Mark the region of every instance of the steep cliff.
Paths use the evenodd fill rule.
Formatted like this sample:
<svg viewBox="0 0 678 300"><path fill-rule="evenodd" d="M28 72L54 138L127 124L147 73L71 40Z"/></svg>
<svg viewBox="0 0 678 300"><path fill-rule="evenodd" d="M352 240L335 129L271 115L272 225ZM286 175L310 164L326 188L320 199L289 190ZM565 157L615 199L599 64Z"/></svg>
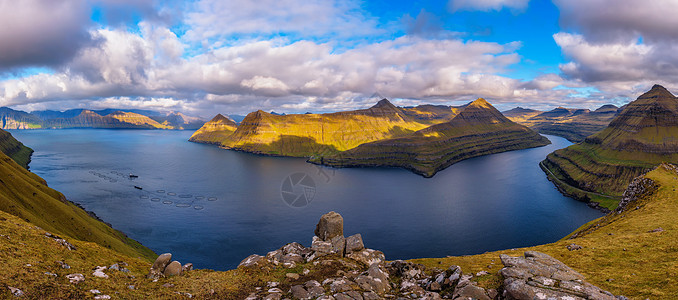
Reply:
<svg viewBox="0 0 678 300"><path fill-rule="evenodd" d="M587 201L603 202L603 206L615 207L618 199L628 184L634 178L663 162L678 163L678 99L662 86L655 85L652 89L629 104L623 110L606 128L594 135L588 137L581 143L551 153L542 163L548 174L555 178L554 182L565 192Z"/></svg>
<svg viewBox="0 0 678 300"><path fill-rule="evenodd" d="M484 99L481 98L467 105L463 110L450 121L425 128L404 137L387 139L363 144L353 149L327 156L318 156L311 159L312 162L338 167L390 166L406 168L426 177L431 177L437 172L461 160L482 155L546 145L550 143L547 139L524 126L514 123L505 117Z"/></svg>
<svg viewBox="0 0 678 300"><path fill-rule="evenodd" d="M28 165L30 161L31 155L33 152L32 148L27 147L13 137L9 132L0 129L0 151L14 160L18 164L24 168L28 170Z"/></svg>

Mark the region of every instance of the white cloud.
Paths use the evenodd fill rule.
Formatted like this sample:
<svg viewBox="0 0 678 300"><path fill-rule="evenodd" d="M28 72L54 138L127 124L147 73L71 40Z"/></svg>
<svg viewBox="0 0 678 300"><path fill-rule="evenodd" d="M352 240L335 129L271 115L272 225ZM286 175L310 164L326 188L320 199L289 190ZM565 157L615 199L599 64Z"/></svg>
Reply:
<svg viewBox="0 0 678 300"><path fill-rule="evenodd" d="M491 11L493 10L498 11L507 8L516 11L522 11L527 8L529 0L450 0L448 5L449 9L453 12L461 10L478 11Z"/></svg>
<svg viewBox="0 0 678 300"><path fill-rule="evenodd" d="M561 27L566 31L558 33L553 36L565 56L569 61L560 65L560 70L569 81L595 87L602 92L593 96L609 99L633 98L656 83L663 84L670 89L678 89L678 30L678 18L670 17L678 14L678 1L662 0L640 2L632 0L554 0L561 13L560 19Z"/></svg>
<svg viewBox="0 0 678 300"><path fill-rule="evenodd" d="M194 41L204 41L211 38L225 36L238 35L291 33L303 36L313 36L328 35L333 37L360 36L376 33L376 23L362 11L359 0L307 0L303 1L295 0L226 1L218 0L200 0L195 5L195 10L187 14L186 23L190 28L186 34L186 39Z"/></svg>

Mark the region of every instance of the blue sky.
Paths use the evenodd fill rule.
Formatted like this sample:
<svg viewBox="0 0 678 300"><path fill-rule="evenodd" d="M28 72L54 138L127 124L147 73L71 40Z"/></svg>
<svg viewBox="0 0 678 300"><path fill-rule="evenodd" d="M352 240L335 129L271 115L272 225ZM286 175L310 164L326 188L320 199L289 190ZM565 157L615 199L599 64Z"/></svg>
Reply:
<svg viewBox="0 0 678 300"><path fill-rule="evenodd" d="M127 0L20 1L0 0L0 104L23 110L114 107L154 109L164 111L178 110L208 118L216 113L243 114L259 109L292 113L335 111L368 107L375 101L369 97L376 92L403 106L427 103L458 105L482 96L502 110L520 106L546 110L559 106L592 108L610 103L622 106L656 83L675 90L678 86L678 21L654 16L678 14L678 1L656 0L640 6L633 0L458 0L440 1L280 0L242 1L204 0L185 1Z"/></svg>

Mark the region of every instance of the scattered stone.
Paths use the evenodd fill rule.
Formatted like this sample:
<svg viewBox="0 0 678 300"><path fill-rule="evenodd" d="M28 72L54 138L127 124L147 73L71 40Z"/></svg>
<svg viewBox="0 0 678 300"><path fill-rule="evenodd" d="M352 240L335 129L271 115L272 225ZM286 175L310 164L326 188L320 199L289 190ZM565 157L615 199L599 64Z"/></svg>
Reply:
<svg viewBox="0 0 678 300"><path fill-rule="evenodd" d="M343 236L343 217L339 214L333 211L323 215L316 226L315 235L324 241L328 241L335 237L339 236Z"/></svg>
<svg viewBox="0 0 678 300"><path fill-rule="evenodd" d="M244 259L238 266L238 268L251 268L255 267L262 266L266 260L265 260L263 256L259 255L253 254Z"/></svg>
<svg viewBox="0 0 678 300"><path fill-rule="evenodd" d="M573 243L571 244L566 246L566 248L570 251L580 250L584 248L583 247L579 245Z"/></svg>
<svg viewBox="0 0 678 300"><path fill-rule="evenodd" d="M127 288L131 290L135 290L135 285L128 285Z"/></svg>
<svg viewBox="0 0 678 300"><path fill-rule="evenodd" d="M60 268L66 269L70 269L71 267L69 265L62 261L55 261L62 267Z"/></svg>
<svg viewBox="0 0 678 300"><path fill-rule="evenodd" d="M24 296L24 292L23 291L19 289L14 287L8 286L8 288L12 294L16 297L20 297Z"/></svg>
<svg viewBox="0 0 678 300"><path fill-rule="evenodd" d="M111 296L107 295L98 295L93 298L95 299L111 299Z"/></svg>
<svg viewBox="0 0 678 300"><path fill-rule="evenodd" d="M347 257L365 264L365 265L369 266L373 264L381 264L385 261L385 257L383 252L371 249L363 249L363 250L351 253L347 255Z"/></svg>
<svg viewBox="0 0 678 300"><path fill-rule="evenodd" d="M502 254L500 258L505 267L500 272L504 279L504 290L503 297L509 299L582 299L589 299L612 300L616 298L611 294L596 287L585 281L583 276L557 260L545 254L534 251L526 251L523 257L512 257Z"/></svg>
<svg viewBox="0 0 678 300"><path fill-rule="evenodd" d="M76 284L81 282L85 280L85 276L84 275L79 273L74 273L76 274L70 274L65 277L68 278L70 282Z"/></svg>
<svg viewBox="0 0 678 300"><path fill-rule="evenodd" d="M479 271L481 272L477 272L475 276L479 277L480 276L489 275L489 272L485 271Z"/></svg>
<svg viewBox="0 0 678 300"><path fill-rule="evenodd" d="M662 232L665 230L661 227L654 229L649 231L649 233Z"/></svg>
<svg viewBox="0 0 678 300"><path fill-rule="evenodd" d="M105 271L107 267L105 266L97 266L95 269L95 270L92 275L96 277L102 278L106 278L110 277L108 275L104 273L104 269Z"/></svg>
<svg viewBox="0 0 678 300"><path fill-rule="evenodd" d="M107 268L110 270L114 270L119 271L120 269L119 265L117 264L118 263L114 264Z"/></svg>
<svg viewBox="0 0 678 300"><path fill-rule="evenodd" d="M188 263L184 265L183 265L181 269L181 273L185 273L193 270L193 265L192 263Z"/></svg>
<svg viewBox="0 0 678 300"><path fill-rule="evenodd" d="M175 285L171 283L166 283L162 285L162 287L169 288L174 287Z"/></svg>
<svg viewBox="0 0 678 300"><path fill-rule="evenodd" d="M294 287L293 285L290 291L295 299L309 299L312 297L311 296L307 290L301 285L295 285Z"/></svg>
<svg viewBox="0 0 678 300"><path fill-rule="evenodd" d="M56 277L59 275L49 272L44 272L44 274L50 276Z"/></svg>
<svg viewBox="0 0 678 300"><path fill-rule="evenodd" d="M286 277L289 279L294 280L298 280L300 276L298 275L300 274L292 273L286 273Z"/></svg>
<svg viewBox="0 0 678 300"><path fill-rule="evenodd" d="M88 291L93 294L99 294L102 292L96 289L92 289Z"/></svg>
<svg viewBox="0 0 678 300"><path fill-rule="evenodd" d="M271 288L276 287L279 285L279 282L267 282L267 287Z"/></svg>
<svg viewBox="0 0 678 300"><path fill-rule="evenodd" d="M164 276L174 276L181 275L182 267L181 263L177 261L172 261L171 263L167 265L163 272Z"/></svg>

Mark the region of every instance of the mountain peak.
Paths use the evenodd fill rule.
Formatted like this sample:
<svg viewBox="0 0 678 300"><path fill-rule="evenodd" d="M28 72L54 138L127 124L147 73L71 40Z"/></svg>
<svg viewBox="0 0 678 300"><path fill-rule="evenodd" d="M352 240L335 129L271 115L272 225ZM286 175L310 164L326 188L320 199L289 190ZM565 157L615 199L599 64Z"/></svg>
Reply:
<svg viewBox="0 0 678 300"><path fill-rule="evenodd" d="M638 99L655 98L675 98L675 96L664 87L660 85L656 84L649 90L649 91L641 95Z"/></svg>
<svg viewBox="0 0 678 300"><path fill-rule="evenodd" d="M395 108L395 104L394 106L388 99L384 98L383 99L377 102L372 108Z"/></svg>
<svg viewBox="0 0 678 300"><path fill-rule="evenodd" d="M479 98L469 104L469 106L486 107L492 107L492 105L487 101L483 98Z"/></svg>

